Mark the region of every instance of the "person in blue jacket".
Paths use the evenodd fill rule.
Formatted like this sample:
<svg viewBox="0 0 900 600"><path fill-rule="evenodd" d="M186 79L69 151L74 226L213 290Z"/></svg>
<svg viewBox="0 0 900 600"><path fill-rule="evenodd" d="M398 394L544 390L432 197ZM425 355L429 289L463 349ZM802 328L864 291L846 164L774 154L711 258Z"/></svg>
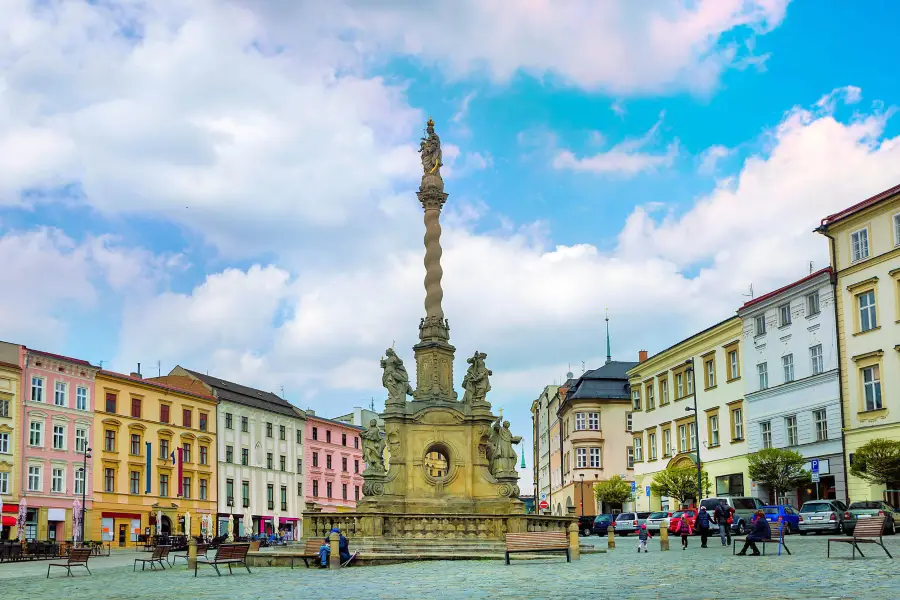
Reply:
<svg viewBox="0 0 900 600"><path fill-rule="evenodd" d="M701 548L707 548L707 542L709 535L709 531L711 520L706 508L707 507L701 506L696 521L696 527L699 528L701 536Z"/></svg>
<svg viewBox="0 0 900 600"><path fill-rule="evenodd" d="M339 557L341 562L343 563L349 560L351 556L349 550L349 540L340 532L339 528L336 527L331 530L331 533L339 533ZM329 536L326 536L319 552L320 564L323 568L328 566L328 559L330 552L330 543Z"/></svg>
<svg viewBox="0 0 900 600"><path fill-rule="evenodd" d="M755 543L754 542L771 539L771 529L763 511L759 510L755 516L755 520L752 531L747 535L744 547L737 555L746 555L747 549L751 548L753 557L761 555Z"/></svg>

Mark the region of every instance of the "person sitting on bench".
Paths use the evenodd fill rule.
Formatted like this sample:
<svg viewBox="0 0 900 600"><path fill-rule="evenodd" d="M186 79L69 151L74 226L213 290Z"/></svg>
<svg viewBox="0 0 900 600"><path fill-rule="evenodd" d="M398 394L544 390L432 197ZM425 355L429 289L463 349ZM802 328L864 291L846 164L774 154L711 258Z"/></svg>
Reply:
<svg viewBox="0 0 900 600"><path fill-rule="evenodd" d="M349 550L349 543L347 538L340 532L339 528L336 527L331 530L331 533L339 533L339 556L341 563L348 561L351 557ZM323 544L320 548L320 566L324 568L328 566L328 558L331 550L329 536L325 536Z"/></svg>
<svg viewBox="0 0 900 600"><path fill-rule="evenodd" d="M768 522L762 510L757 510L753 530L747 536L744 546L738 555L746 555L747 549L750 548L753 556L759 556L760 554L755 542L765 540L770 540L771 536L771 530Z"/></svg>

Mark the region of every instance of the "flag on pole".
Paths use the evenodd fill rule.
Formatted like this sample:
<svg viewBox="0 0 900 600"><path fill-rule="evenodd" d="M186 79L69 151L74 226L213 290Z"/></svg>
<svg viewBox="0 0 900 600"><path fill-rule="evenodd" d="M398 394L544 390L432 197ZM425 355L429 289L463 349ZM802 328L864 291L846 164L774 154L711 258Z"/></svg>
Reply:
<svg viewBox="0 0 900 600"><path fill-rule="evenodd" d="M177 448L177 496L182 498L183 494L183 448Z"/></svg>
<svg viewBox="0 0 900 600"><path fill-rule="evenodd" d="M151 494L152 468L152 444L149 442L145 442L146 467L145 486L145 494Z"/></svg>

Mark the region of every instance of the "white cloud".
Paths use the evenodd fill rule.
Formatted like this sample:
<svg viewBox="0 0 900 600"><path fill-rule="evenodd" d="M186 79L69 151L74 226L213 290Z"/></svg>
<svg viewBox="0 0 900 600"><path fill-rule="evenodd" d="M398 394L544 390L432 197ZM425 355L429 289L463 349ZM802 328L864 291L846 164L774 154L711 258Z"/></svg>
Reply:
<svg viewBox="0 0 900 600"><path fill-rule="evenodd" d="M730 153L729 149L722 145L713 145L705 150L700 157L699 171L704 174L711 174L715 172L718 164L721 160L728 157Z"/></svg>
<svg viewBox="0 0 900 600"><path fill-rule="evenodd" d="M861 101L862 97L862 90L858 87L849 85L843 87L837 88L831 92L823 96L816 104L817 107L826 111L833 112L839 102L846 104L855 104Z"/></svg>

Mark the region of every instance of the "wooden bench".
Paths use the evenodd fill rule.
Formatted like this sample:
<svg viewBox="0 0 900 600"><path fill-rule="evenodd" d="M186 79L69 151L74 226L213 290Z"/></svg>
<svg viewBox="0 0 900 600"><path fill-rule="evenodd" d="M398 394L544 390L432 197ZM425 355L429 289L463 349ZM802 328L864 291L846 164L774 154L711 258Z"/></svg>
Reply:
<svg viewBox="0 0 900 600"><path fill-rule="evenodd" d="M319 552L321 547L324 542L323 540L310 539L305 541L303 554L298 556L291 556L291 567L293 570L295 559L302 559L304 562L306 567L309 568L309 560L312 559L314 565L319 558Z"/></svg>
<svg viewBox="0 0 900 600"><path fill-rule="evenodd" d="M49 578L50 568L55 566L62 567L67 569L67 576L72 576L71 569L74 566L82 566L87 570L89 575L92 574L88 567L88 560L92 554L92 550L89 548L72 548L65 562L59 563L50 563L48 566L47 578Z"/></svg>
<svg viewBox="0 0 900 600"><path fill-rule="evenodd" d="M567 533L563 531L553 531L551 532L512 533L506 534L506 549L505 556L506 564L510 565L510 553L537 553L566 552L567 563L571 561Z"/></svg>
<svg viewBox="0 0 900 600"><path fill-rule="evenodd" d="M161 545L154 548L150 557L148 558L138 558L134 560L133 571L135 571L138 562L142 562L142 571L145 570L146 565L150 563L151 570L155 570L155 565L159 564L162 569L165 570L165 564L168 560L168 558L171 547Z"/></svg>
<svg viewBox="0 0 900 600"><path fill-rule="evenodd" d="M222 575L219 571L218 566L223 564L228 566L230 574L233 574L232 570L232 566L236 564L244 566L248 572L252 574L246 562L246 557L249 550L249 543L238 543L234 544L222 544L217 548L216 555L212 558L198 556L195 567L195 578L200 563L212 565L218 576Z"/></svg>
<svg viewBox="0 0 900 600"><path fill-rule="evenodd" d="M188 561L189 557L189 550L185 550L184 552L172 554L169 563L174 566L176 559L182 558ZM197 543L197 557L206 557L209 547L209 545L204 543Z"/></svg>
<svg viewBox="0 0 900 600"><path fill-rule="evenodd" d="M890 553L884 545L882 539L884 524L886 517L882 516L858 519L853 531L853 536L849 538L829 538L827 541L827 557L830 558L830 545L832 542L839 543L846 543L851 544L853 549L852 557L854 560L857 550L864 559L865 557L858 544L874 544L880 546L885 551L889 558L893 558Z"/></svg>
<svg viewBox="0 0 900 600"><path fill-rule="evenodd" d="M792 555L784 540L784 523L782 522L770 523L770 538L756 541L756 543L762 544L762 555L765 555L766 544L779 544L784 548L788 555ZM733 554L735 554L738 540L734 540L732 547L733 547Z"/></svg>

